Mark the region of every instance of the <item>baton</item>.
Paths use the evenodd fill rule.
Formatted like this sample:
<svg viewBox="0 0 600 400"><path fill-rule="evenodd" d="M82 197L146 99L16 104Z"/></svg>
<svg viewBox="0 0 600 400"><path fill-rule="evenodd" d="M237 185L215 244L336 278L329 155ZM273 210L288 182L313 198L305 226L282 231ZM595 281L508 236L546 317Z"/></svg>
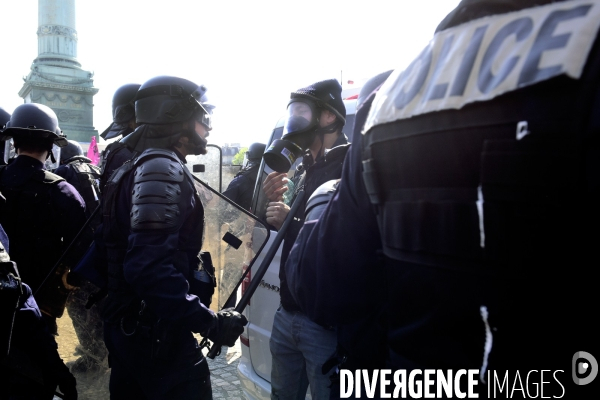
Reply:
<svg viewBox="0 0 600 400"><path fill-rule="evenodd" d="M249 302L253 294L259 285L278 249L291 223L299 208L301 207L305 193L304 190L300 190L297 194L294 202L282 226L275 237L273 242L257 270L253 272L251 281L234 310L241 314ZM207 355L209 358L214 359L220 352L222 345L222 340L217 340L211 347Z"/></svg>

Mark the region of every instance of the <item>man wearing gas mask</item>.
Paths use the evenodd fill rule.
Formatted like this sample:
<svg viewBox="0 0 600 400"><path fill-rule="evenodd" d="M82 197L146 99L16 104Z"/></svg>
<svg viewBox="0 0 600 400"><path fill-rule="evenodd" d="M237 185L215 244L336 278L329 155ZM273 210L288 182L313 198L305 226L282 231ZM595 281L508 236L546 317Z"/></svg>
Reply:
<svg viewBox="0 0 600 400"><path fill-rule="evenodd" d="M265 163L276 172L270 173L263 184L263 188L270 202L267 209L267 222L277 229L281 227L290 209L283 201L283 195L288 189L287 172L298 158L302 156L302 161L291 181L293 189L290 205L300 190L305 190L305 200L322 184L330 180L340 178L343 160L348 147L347 137L341 132L345 123L346 111L341 95L342 87L336 79L330 79L315 83L292 93L288 108L288 115L281 140L275 140L264 155ZM281 282L281 305L275 316L270 344L272 356L272 398L297 398L304 395L310 384L312 398L329 398L329 378L321 372L322 365L335 350L337 338L332 327L318 325L307 318L291 296L283 267L304 221L304 203L292 222L284 238L279 275Z"/></svg>
<svg viewBox="0 0 600 400"><path fill-rule="evenodd" d="M184 165L186 155L205 154L211 123L210 107L205 106L205 88L185 79L169 76L158 76L142 84L136 96L135 111L138 127L122 141L139 156L115 170L106 186L103 195L102 241L95 245L104 252L108 261L108 294L103 306L105 340L109 353L111 399L212 399L208 365L193 334L198 333L214 341L218 338L225 346L233 346L242 331L247 319L236 312L227 310L214 313L201 303L194 281L201 264L199 256L204 228L204 210L191 174Z"/></svg>
<svg viewBox="0 0 600 400"><path fill-rule="evenodd" d="M0 133L0 140L7 141L12 139L17 156L10 164L0 169L0 190L6 198L6 203L0 207L0 221L11 241L11 258L18 263L23 280L29 284L51 333L57 334L56 319L62 316L68 295L74 288L68 278L69 269L74 266L78 252L74 250L55 270L53 268L86 221L84 201L75 188L59 176L43 168L48 160L57 162L53 147L66 145L67 141L59 127L57 117L53 110L43 104L28 103L17 106L5 128Z"/></svg>

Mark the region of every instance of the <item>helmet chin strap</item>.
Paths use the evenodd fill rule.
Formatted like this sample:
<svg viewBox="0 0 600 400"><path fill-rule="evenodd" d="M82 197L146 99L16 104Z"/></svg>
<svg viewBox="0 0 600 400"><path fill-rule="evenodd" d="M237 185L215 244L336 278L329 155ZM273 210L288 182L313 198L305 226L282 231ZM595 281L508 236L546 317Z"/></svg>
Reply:
<svg viewBox="0 0 600 400"><path fill-rule="evenodd" d="M197 144L190 142L187 143L182 145L185 147L188 152L188 154L198 155L205 154L207 153L206 146L204 145Z"/></svg>
<svg viewBox="0 0 600 400"><path fill-rule="evenodd" d="M317 127L316 130L317 134L321 135L333 133L337 131L340 124L340 123L341 122L336 119L335 121L328 125L324 127Z"/></svg>
<svg viewBox="0 0 600 400"><path fill-rule="evenodd" d="M188 138L188 143L183 143L178 141L175 146L179 148L184 147L187 154L192 155L199 155L207 153L206 147L207 141L203 139L194 131L189 130L189 128L180 136Z"/></svg>
<svg viewBox="0 0 600 400"><path fill-rule="evenodd" d="M57 161L54 156L54 154L52 150L53 149L53 145L50 145L49 149L47 150L46 161L49 157L54 165Z"/></svg>

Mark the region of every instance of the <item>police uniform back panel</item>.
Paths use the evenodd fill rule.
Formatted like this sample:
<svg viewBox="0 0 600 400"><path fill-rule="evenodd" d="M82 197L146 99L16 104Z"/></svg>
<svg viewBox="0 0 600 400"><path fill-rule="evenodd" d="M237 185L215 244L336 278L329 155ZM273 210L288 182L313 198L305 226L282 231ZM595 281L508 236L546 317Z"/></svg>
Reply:
<svg viewBox="0 0 600 400"><path fill-rule="evenodd" d="M598 142L600 99L599 89L600 54L597 37L600 24L600 0L561 2L478 19L439 32L407 70L394 72L378 93L365 126L364 177L372 202L376 205L387 263L385 282L392 282L388 295L391 304L411 306L389 317L391 328L402 340L390 340L397 356L411 360L412 328L422 338L436 329L462 328L479 313L487 326L474 325L475 337L488 329L486 354L472 354L485 367L547 369L558 367L568 371L574 351L584 350L597 330L589 324L591 261L598 242ZM432 343L431 358L452 352L444 343ZM427 360L427 355L419 354L414 359ZM574 290L575 297L564 294Z"/></svg>

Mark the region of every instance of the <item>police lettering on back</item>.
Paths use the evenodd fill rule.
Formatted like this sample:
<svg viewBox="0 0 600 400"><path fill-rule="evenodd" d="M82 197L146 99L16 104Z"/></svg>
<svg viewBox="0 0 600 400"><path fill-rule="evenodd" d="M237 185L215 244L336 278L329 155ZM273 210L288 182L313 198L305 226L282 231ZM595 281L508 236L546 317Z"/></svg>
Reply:
<svg viewBox="0 0 600 400"><path fill-rule="evenodd" d="M562 2L532 9L483 18L439 33L412 63L403 71L395 71L380 92L385 95L376 99L364 129L368 131L373 125L407 118L428 112L449 109L458 109L470 103L492 99L502 94L564 74L576 79L580 77L600 24L600 4L587 1L574 1L567 4Z"/></svg>

